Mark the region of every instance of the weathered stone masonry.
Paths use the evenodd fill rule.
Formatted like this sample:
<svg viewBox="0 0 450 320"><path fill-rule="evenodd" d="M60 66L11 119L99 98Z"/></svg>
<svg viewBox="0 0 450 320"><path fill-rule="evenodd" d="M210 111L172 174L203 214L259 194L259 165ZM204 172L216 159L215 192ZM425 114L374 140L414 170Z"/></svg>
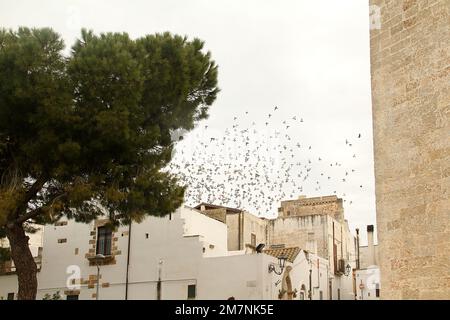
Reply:
<svg viewBox="0 0 450 320"><path fill-rule="evenodd" d="M378 233L381 275L381 299L450 299L450 141L449 137L450 129L450 0L371 0L369 4L378 6L381 10L381 29L371 29L371 65L375 167Z"/></svg>

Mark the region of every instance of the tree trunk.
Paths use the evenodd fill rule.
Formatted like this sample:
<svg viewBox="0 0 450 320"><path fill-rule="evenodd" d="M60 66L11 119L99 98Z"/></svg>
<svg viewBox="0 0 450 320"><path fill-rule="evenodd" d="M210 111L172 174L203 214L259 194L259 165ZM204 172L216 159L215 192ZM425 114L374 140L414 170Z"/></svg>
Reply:
<svg viewBox="0 0 450 320"><path fill-rule="evenodd" d="M26 235L22 224L19 225L15 224L12 226L6 226L6 235L9 241L11 249L11 256L14 262L18 279L18 300L35 300L37 289L37 267L28 244L29 237Z"/></svg>

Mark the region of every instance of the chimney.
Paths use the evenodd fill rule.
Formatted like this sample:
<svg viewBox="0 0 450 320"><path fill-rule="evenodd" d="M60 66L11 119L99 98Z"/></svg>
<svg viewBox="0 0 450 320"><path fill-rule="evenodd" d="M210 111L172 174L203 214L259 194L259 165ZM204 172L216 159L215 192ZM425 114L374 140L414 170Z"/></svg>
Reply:
<svg viewBox="0 0 450 320"><path fill-rule="evenodd" d="M367 266L373 265L375 265L375 258L374 239L374 226L372 225L368 225L367 228L367 232L368 248Z"/></svg>
<svg viewBox="0 0 450 320"><path fill-rule="evenodd" d="M206 209L205 205L201 205L200 207L200 211L205 211Z"/></svg>

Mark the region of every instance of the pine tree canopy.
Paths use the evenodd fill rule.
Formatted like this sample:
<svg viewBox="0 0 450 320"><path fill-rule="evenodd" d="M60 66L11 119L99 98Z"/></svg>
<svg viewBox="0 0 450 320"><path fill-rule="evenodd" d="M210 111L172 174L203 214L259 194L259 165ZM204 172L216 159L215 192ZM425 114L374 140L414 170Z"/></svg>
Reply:
<svg viewBox="0 0 450 320"><path fill-rule="evenodd" d="M0 29L0 237L9 224L21 224L30 222L45 223L53 222L64 216L80 222L89 222L106 212L114 224L138 221L147 215L163 216L174 211L182 202L185 188L177 184L177 178L163 170L171 159L173 144L169 133L180 128L190 130L196 122L207 117L208 109L217 96L217 67L209 52L204 52L204 43L197 39L192 40L168 33L151 35L132 40L126 33L106 33L98 35L84 29L68 55L64 55L64 43L59 35L49 28L37 29L21 28L16 31Z"/></svg>

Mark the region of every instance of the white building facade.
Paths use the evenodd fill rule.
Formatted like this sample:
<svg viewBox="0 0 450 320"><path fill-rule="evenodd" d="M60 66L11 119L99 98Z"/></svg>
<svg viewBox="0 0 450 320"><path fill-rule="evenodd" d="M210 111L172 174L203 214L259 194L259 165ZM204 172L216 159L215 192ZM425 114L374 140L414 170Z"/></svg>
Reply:
<svg viewBox="0 0 450 320"><path fill-rule="evenodd" d="M355 270L355 284L356 300L379 300L380 298L381 283L380 278L380 270L378 264L378 245L375 245L374 238L374 225L367 225L367 239L368 243L367 246L359 246L359 269Z"/></svg>
<svg viewBox="0 0 450 320"><path fill-rule="evenodd" d="M192 208L182 207L172 214L163 218L149 217L139 224L135 223L130 226L122 226L107 232L107 220L100 219L87 224L64 220L44 228L41 269L38 273L38 287L37 300L58 292L63 299L115 299L119 300L130 299L227 299L231 297L238 299L325 299L329 298L327 275L329 267L327 260L297 248L286 248L282 250L269 250L264 253L243 254L227 251L227 225L209 217ZM6 299L17 295L17 280L15 274L11 272L0 276L0 298ZM291 253L285 266L281 271L278 257L282 256L286 250ZM100 253L106 258L97 263L95 257Z"/></svg>

